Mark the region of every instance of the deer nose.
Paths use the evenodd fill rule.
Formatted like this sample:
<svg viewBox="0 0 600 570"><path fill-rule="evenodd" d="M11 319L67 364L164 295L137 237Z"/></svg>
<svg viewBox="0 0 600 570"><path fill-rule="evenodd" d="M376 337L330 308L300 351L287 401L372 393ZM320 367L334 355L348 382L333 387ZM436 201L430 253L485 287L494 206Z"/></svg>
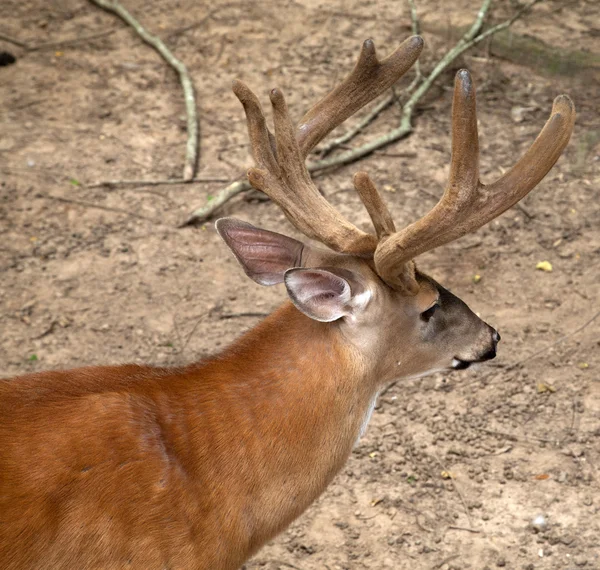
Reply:
<svg viewBox="0 0 600 570"><path fill-rule="evenodd" d="M492 359L496 357L496 344L493 344L495 345L491 348L483 355L479 358L479 361L486 361Z"/></svg>
<svg viewBox="0 0 600 570"><path fill-rule="evenodd" d="M496 357L496 353L497 345L501 338L498 332L494 329L490 327L491 331L491 339L492 341L491 346L479 359L479 361L484 361L492 359Z"/></svg>

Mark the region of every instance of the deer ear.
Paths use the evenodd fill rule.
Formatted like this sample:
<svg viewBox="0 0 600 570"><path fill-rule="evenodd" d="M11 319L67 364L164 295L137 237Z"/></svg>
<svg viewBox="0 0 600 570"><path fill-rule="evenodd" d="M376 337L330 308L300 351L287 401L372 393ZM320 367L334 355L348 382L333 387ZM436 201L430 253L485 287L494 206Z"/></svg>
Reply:
<svg viewBox="0 0 600 570"><path fill-rule="evenodd" d="M323 322L330 322L348 316L354 315L366 306L371 296L368 290L364 288L353 272L336 268L328 269L310 269L297 268L288 270L285 274L285 283L290 299L299 310L310 318Z"/></svg>
<svg viewBox="0 0 600 570"><path fill-rule="evenodd" d="M268 286L284 282L284 273L289 269L301 266L302 262L302 253L305 246L302 242L280 234L258 228L250 224L234 218L222 218L217 221L215 225L218 232L235 256L248 276L259 284Z"/></svg>

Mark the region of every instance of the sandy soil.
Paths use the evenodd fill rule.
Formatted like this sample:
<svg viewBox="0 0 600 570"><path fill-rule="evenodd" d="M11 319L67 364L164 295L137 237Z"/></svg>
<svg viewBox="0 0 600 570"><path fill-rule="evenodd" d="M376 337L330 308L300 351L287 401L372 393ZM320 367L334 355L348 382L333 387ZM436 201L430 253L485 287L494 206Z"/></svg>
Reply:
<svg viewBox="0 0 600 570"><path fill-rule="evenodd" d="M597 115L600 80L597 71L566 77L488 57L485 46L461 58L422 102L413 136L361 161L385 193L399 227L432 208L448 173L451 72L466 64L477 80L483 181L490 181L511 166L540 130L556 95L567 91L575 100L579 113L575 134L564 156L531 196L480 232L422 257L421 266L463 298L503 335L498 360L481 369L396 384L380 401L367 434L328 491L303 517L246 565L246 569L342 569L479 570L495 568L555 570L600 567L600 318L575 334L600 308L600 122ZM217 350L259 320L243 313L268 313L284 299L282 288L261 288L246 279L214 232L213 224L177 229L177 224L224 185L217 182L187 186L89 187L94 182L115 179L179 177L182 171L185 138L185 112L177 77L122 22L82 0L40 1L4 0L0 31L33 45L111 32L76 44L28 51L0 41L0 48L16 55L17 63L0 69L0 376L88 364L138 362L166 365L188 362ZM384 54L411 32L405 5L391 1L192 2L188 0L127 0L126 5L187 64L197 89L201 129L200 176L234 180L250 165L244 117L229 88L232 77L243 77L265 100L269 86L283 88L295 118L348 72L364 39L371 36ZM560 2L546 2L513 29L562 47L599 52L598 4L584 1L561 8ZM366 229L369 220L352 190L351 175L359 168L352 164L319 178L319 187L342 213ZM460 26L472 20L475 9L470 1L422 0L418 6L426 24ZM274 205L234 199L223 211L276 231L297 235ZM456 40L450 32L425 35L424 70ZM357 144L396 125L399 109L391 108L352 144ZM497 21L511 10L510 2L501 2L492 15ZM538 261L552 262L552 273L535 270ZM541 529L531 524L541 514L548 523Z"/></svg>

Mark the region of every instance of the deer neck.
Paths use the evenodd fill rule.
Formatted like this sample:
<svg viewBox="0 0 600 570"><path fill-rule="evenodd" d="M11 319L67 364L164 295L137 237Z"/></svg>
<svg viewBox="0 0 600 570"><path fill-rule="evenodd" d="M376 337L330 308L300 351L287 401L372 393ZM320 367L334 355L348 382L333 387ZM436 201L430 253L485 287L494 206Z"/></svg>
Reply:
<svg viewBox="0 0 600 570"><path fill-rule="evenodd" d="M205 391L197 397L214 401L215 411L205 410L203 422L210 422L212 413L229 440L236 442L236 454L221 453L217 445L208 450L206 441L197 443L210 456L212 468L211 481L220 481L220 473L235 474L236 481L228 474L226 496L234 496L245 505L236 512L242 512L251 544L261 544L291 522L322 492L347 459L359 435L374 400L376 383L369 378L362 357L344 341L335 324L316 322L303 315L288 303L199 370L198 389ZM214 398L205 392L216 391Z"/></svg>
<svg viewBox="0 0 600 570"><path fill-rule="evenodd" d="M345 340L336 323L323 323L312 320L301 313L290 303L286 303L256 327L247 333L218 357L218 361L231 367L233 381L228 385L223 387L227 400L240 406L242 414L255 433L260 433L266 438L277 428L278 437L288 439L285 449L309 446L316 457L327 451L332 457L347 456L362 428L364 412L369 408L375 394L377 384L370 374L364 358L357 349ZM305 458L308 450L302 450ZM272 441L267 446L272 449Z"/></svg>

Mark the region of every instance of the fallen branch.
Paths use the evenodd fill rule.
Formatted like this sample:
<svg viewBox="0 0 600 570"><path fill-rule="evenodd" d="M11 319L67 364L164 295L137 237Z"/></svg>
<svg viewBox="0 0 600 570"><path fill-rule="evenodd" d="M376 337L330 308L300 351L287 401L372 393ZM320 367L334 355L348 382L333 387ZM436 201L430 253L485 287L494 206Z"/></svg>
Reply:
<svg viewBox="0 0 600 570"><path fill-rule="evenodd" d="M424 76L422 83L411 95L404 105L399 126L386 134L349 151L338 154L328 159L324 159L307 164L307 170L312 173L333 167L345 165L356 161L380 148L402 139L410 134L413 130L412 121L413 112L418 102L428 91L436 80L456 58L469 49L496 33L509 27L536 4L543 0L532 0L510 18L499 24L481 33L484 21L493 0L484 0L471 27L460 39L457 44L444 55L428 76ZM237 181L222 190L204 206L193 211L183 225L206 222L219 207L238 194L251 188L248 182L242 181ZM416 9L413 13L414 2L410 2L413 26L419 26L416 17ZM354 134L361 130L357 129Z"/></svg>
<svg viewBox="0 0 600 570"><path fill-rule="evenodd" d="M193 180L198 160L198 122L193 84L185 65L173 55L160 38L151 34L116 0L89 0L94 4L117 15L135 30L138 35L148 44L155 49L170 66L177 71L183 89L187 118L187 131L188 135L183 173L183 181Z"/></svg>
<svg viewBox="0 0 600 570"><path fill-rule="evenodd" d="M381 101L361 120L344 134L337 138L332 140L320 149L320 155L322 158L329 154L332 151L352 139L379 116L379 114L389 107L396 99L396 94L392 91Z"/></svg>
<svg viewBox="0 0 600 570"><path fill-rule="evenodd" d="M247 180L237 180L223 189L214 197L207 201L206 205L193 211L192 214L178 227L183 227L191 224L205 221L210 218L213 213L229 200L240 193L251 189L252 187Z"/></svg>
<svg viewBox="0 0 600 570"><path fill-rule="evenodd" d="M83 184L87 188L113 187L122 186L152 186L171 185L184 184L207 183L212 183L216 182L223 183L229 181L227 179L216 177L197 177L189 180L181 179L167 179L145 180L130 179L118 180L111 180L101 181L90 184Z"/></svg>

